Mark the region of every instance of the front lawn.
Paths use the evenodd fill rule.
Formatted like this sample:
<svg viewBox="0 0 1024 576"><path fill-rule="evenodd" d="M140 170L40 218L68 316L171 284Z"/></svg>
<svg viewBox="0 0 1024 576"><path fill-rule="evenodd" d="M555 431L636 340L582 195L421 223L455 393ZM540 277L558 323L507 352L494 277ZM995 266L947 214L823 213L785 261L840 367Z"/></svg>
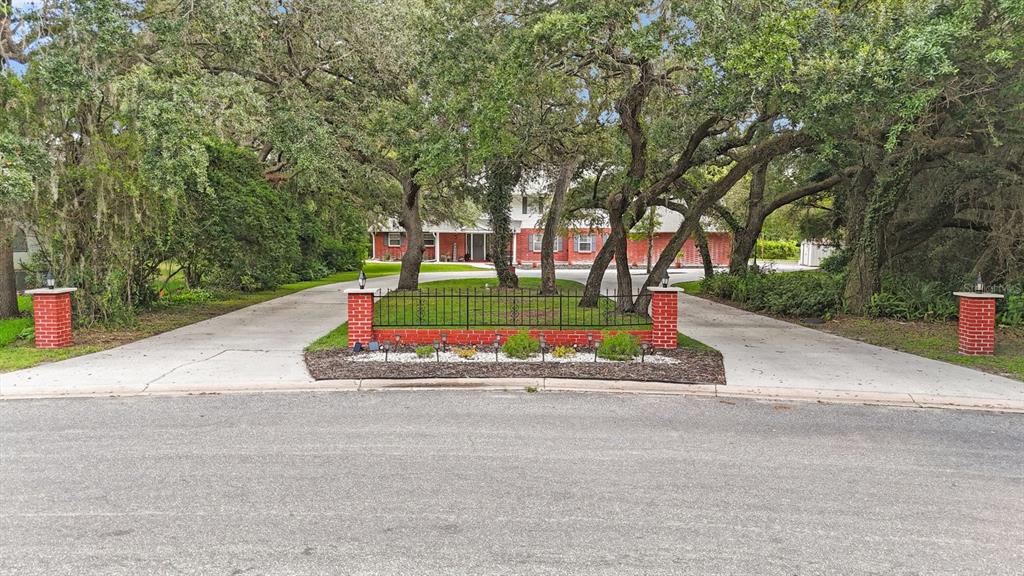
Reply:
<svg viewBox="0 0 1024 576"><path fill-rule="evenodd" d="M640 315L616 312L614 300L601 296L596 307L586 308L576 305L584 285L570 280L557 280L560 296L540 296L540 278L521 278L517 290L498 290L496 278L468 278L421 283L419 291L391 291L377 302L374 311L374 324L381 326L455 327L468 328L508 327L539 328L580 327L631 330L650 329L650 320Z"/></svg>
<svg viewBox="0 0 1024 576"><path fill-rule="evenodd" d="M346 271L315 280L296 282L271 290L256 292L246 292L214 290L201 292L201 298L191 297L177 275L166 286L167 295L155 305L139 312L134 323L129 326L75 328L75 346L57 350L37 350L30 339L18 338L32 325L30 296L19 296L19 305L26 315L21 318L0 321L0 373L30 367L44 362L61 360L114 347L214 317L252 305L310 288L340 282L350 282L357 279L359 271ZM363 267L369 278L399 274L400 263L367 262ZM462 264L444 264L424 263L420 272L442 272L481 271L479 267ZM154 284L159 289L166 277Z"/></svg>

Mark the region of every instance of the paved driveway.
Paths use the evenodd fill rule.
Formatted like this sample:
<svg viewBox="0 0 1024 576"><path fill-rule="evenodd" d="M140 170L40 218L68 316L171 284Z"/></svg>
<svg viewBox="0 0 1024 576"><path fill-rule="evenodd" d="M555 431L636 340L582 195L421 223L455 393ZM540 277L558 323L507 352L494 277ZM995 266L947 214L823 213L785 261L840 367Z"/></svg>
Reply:
<svg viewBox="0 0 1024 576"><path fill-rule="evenodd" d="M0 395L31 394L33 389L45 389L47 394L88 389L94 393L127 393L185 391L199 384L215 384L223 390L265 388L313 383L306 369L302 352L305 347L346 320L345 289L358 287L355 281L316 287L255 305L113 349L28 369L0 375ZM429 273L420 275L423 280L478 276L479 272ZM397 275L368 279L367 288L396 286Z"/></svg>
<svg viewBox="0 0 1024 576"><path fill-rule="evenodd" d="M355 287L354 281L312 288L107 351L7 374L0 374L0 396L73 393L102 393L179 392L214 386L219 390L292 388L315 384L305 368L302 351L307 345L346 320L345 289ZM925 404L960 403L955 399L971 399L1024 408L1024 383L854 341L684 294L680 309L680 324L682 331L723 351L728 381L727 393L774 394L792 395L795 391L822 391L822 397L903 401ZM701 279L701 269L674 270L671 282ZM483 272L422 274L423 281L487 274ZM369 288L390 287L397 283L396 275L368 280ZM559 270L559 277L583 282L587 270ZM603 287L615 289L614 271L605 277ZM539 276L539 270L521 270L522 276ZM646 276L637 273L633 282L637 288Z"/></svg>

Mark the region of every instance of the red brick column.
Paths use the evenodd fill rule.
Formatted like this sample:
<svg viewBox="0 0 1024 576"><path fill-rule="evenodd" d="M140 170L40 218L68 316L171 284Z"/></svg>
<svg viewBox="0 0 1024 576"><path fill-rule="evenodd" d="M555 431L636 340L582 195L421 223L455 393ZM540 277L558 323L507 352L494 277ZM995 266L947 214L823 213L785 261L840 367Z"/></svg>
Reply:
<svg viewBox="0 0 1024 576"><path fill-rule="evenodd" d="M678 318L678 302L681 289L672 287L663 288L659 287L652 287L648 289L652 294L650 314L652 319L652 344L654 348L663 349L673 349L677 347Z"/></svg>
<svg viewBox="0 0 1024 576"><path fill-rule="evenodd" d="M33 297L33 307L35 342L36 348L45 349L52 349L68 347L73 344L72 328L71 295L77 288L56 288L52 289L39 289L26 291Z"/></svg>
<svg viewBox="0 0 1024 576"><path fill-rule="evenodd" d="M961 354L974 356L993 355L995 350L995 333L996 299L1004 297L1000 294L965 292L958 292L954 295L959 296L958 350Z"/></svg>
<svg viewBox="0 0 1024 576"><path fill-rule="evenodd" d="M346 289L347 300L348 344L351 348L358 341L365 346L373 337L374 291L366 289Z"/></svg>

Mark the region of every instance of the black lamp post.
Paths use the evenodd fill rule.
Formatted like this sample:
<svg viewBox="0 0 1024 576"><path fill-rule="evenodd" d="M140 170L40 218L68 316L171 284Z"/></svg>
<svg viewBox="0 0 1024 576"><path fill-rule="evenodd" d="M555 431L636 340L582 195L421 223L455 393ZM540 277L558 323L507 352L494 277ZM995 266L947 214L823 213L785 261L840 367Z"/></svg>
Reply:
<svg viewBox="0 0 1024 576"><path fill-rule="evenodd" d="M358 278L358 284L360 289L364 289L366 284L367 278L365 272L362 270L360 270Z"/></svg>
<svg viewBox="0 0 1024 576"><path fill-rule="evenodd" d="M648 352L650 345L648 342L642 342L641 345L642 354L641 359L641 363L644 363L646 354Z"/></svg>
<svg viewBox="0 0 1024 576"><path fill-rule="evenodd" d="M542 357L542 362L546 361L545 355L547 344L546 346L546 341L545 337L542 333L539 337L540 348Z"/></svg>
<svg viewBox="0 0 1024 576"><path fill-rule="evenodd" d="M385 353L385 362L387 362L390 348L390 344L388 342L384 342L382 346Z"/></svg>
<svg viewBox="0 0 1024 576"><path fill-rule="evenodd" d="M446 351L448 350L447 343L448 339L448 335L447 332L442 332L440 335L441 341L441 345L443 350Z"/></svg>
<svg viewBox="0 0 1024 576"><path fill-rule="evenodd" d="M46 284L47 288L51 290L55 289L55 279L51 271L47 271Z"/></svg>
<svg viewBox="0 0 1024 576"><path fill-rule="evenodd" d="M440 343L436 340L432 343L435 349L435 353L436 361L439 362Z"/></svg>
<svg viewBox="0 0 1024 576"><path fill-rule="evenodd" d="M981 275L979 272L975 281L974 288L975 293L984 293L986 288Z"/></svg>
<svg viewBox="0 0 1024 576"><path fill-rule="evenodd" d="M501 337L500 333L495 334L494 348L495 358L495 362L498 362L498 356L500 348L500 341Z"/></svg>
<svg viewBox="0 0 1024 576"><path fill-rule="evenodd" d="M661 287L666 289L669 285L669 275L667 270L661 280Z"/></svg>

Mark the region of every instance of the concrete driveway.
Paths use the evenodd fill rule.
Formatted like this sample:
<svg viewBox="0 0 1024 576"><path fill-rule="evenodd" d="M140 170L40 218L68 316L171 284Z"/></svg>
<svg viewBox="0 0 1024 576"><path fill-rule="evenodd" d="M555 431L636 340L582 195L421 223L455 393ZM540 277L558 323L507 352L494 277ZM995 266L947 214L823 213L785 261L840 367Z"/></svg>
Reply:
<svg viewBox="0 0 1024 576"><path fill-rule="evenodd" d="M345 289L356 287L355 281L312 288L110 350L11 373L0 375L0 396L79 394L116 394L297 388L317 386L305 368L302 349L346 320ZM683 294L680 310L680 330L722 351L729 383L715 394L861 401L918 405L954 405L1024 410L1024 383L843 338ZM423 273L423 281L479 276L488 272ZM704 275L701 269L672 270L671 282L698 280ZM368 288L395 287L397 275L368 280ZM558 277L584 282L587 270L559 270ZM615 289L614 270L604 278L603 288ZM539 270L520 270L523 277L539 276ZM634 274L634 286L639 287L646 275Z"/></svg>
<svg viewBox="0 0 1024 576"><path fill-rule="evenodd" d="M222 390L292 387L313 382L305 367L302 350L312 342L347 320L345 289L358 287L355 281L311 288L109 350L0 375L0 396L43 394L71 394L85 390L100 394L185 391L214 382ZM425 273L420 276L425 281L447 278L479 276L481 272ZM397 275L368 279L367 288L395 287Z"/></svg>

